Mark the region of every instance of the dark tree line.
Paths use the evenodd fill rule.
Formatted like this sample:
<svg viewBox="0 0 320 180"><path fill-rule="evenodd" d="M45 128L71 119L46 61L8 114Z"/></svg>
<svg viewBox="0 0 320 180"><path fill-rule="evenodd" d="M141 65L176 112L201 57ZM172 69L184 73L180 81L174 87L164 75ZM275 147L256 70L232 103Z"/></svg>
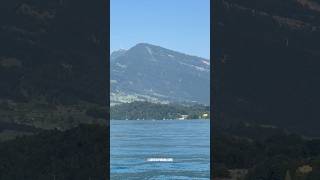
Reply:
<svg viewBox="0 0 320 180"><path fill-rule="evenodd" d="M159 120L166 119L176 119L181 117L181 115L188 115L187 119L200 119L203 114L207 113L209 119L209 113L210 111L208 106L200 105L191 105L187 106L178 104L161 104L146 102L133 102L131 103L126 103L118 105L111 107L110 115L111 119L120 120L126 119L130 120L143 119L155 119Z"/></svg>
<svg viewBox="0 0 320 180"><path fill-rule="evenodd" d="M26 180L102 180L107 179L107 163L109 162L107 153L108 133L107 128L99 125L79 125L81 126L63 132L57 130L45 131L35 135L22 137L9 141L0 144L0 179L5 180L23 179Z"/></svg>
<svg viewBox="0 0 320 180"><path fill-rule="evenodd" d="M296 171L300 166L308 165L312 167L313 171L302 176L311 180L316 180L314 174L319 174L320 170L319 166L320 160L320 139L307 139L297 134L291 133L279 128L267 127L256 125L240 124L236 126L231 126L223 130L219 130L215 138L214 147L215 166L217 170L215 176L224 177L230 176L229 169L248 169L249 171L246 177L246 180L266 179L284 179L287 171L292 172L290 177L297 177Z"/></svg>

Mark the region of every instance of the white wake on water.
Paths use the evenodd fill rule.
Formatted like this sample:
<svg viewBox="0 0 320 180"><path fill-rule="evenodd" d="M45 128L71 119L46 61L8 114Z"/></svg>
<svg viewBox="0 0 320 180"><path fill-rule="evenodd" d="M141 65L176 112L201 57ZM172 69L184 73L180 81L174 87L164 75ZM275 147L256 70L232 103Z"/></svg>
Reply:
<svg viewBox="0 0 320 180"><path fill-rule="evenodd" d="M148 158L147 161L150 162L173 162L173 158Z"/></svg>

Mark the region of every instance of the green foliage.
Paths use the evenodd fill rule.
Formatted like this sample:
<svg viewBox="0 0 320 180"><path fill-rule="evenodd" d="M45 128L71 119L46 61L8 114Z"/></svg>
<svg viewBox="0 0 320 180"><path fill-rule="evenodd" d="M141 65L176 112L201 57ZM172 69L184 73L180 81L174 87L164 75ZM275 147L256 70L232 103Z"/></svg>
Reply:
<svg viewBox="0 0 320 180"><path fill-rule="evenodd" d="M276 156L269 159L267 159L256 165L254 169L250 171L246 177L246 180L266 179L267 180L284 180L287 172L288 166L288 162L289 160L284 156Z"/></svg>
<svg viewBox="0 0 320 180"><path fill-rule="evenodd" d="M214 153L215 161L228 169L250 169L245 180L268 179L275 179L283 180L288 169L290 170L290 174L293 179L299 176L295 173L298 167L309 164L313 167L313 171L309 174L302 175L303 178L316 176L312 174L318 174L320 170L319 162L320 153L319 149L320 141L316 139L311 140L303 138L298 135L286 132L280 129L276 130L272 128L264 128L270 131L261 130L264 134L263 138L259 135L258 126L251 126L251 128L245 128L246 132L242 134L243 130L239 129L239 131L230 130L226 129L222 132L218 131L214 143ZM236 126L237 128L241 128L241 126ZM311 162L310 159L314 159Z"/></svg>
<svg viewBox="0 0 320 180"><path fill-rule="evenodd" d="M203 113L209 114L209 106L199 105L187 106L176 104L159 104L147 102L142 102L136 101L138 102L126 103L122 104L111 107L110 113L111 119L121 120L126 119L132 120L141 119L155 119L159 120L166 119L176 119L181 117L181 115L188 115L188 119L199 119Z"/></svg>
<svg viewBox="0 0 320 180"><path fill-rule="evenodd" d="M108 159L107 151L106 147L109 140L107 137L108 132L106 127L95 125L79 125L81 126L63 132L57 130L53 130L42 132L36 135L22 137L17 139L5 142L0 144L0 179L7 180L15 179L32 180L90 180L98 180L107 179L106 174Z"/></svg>

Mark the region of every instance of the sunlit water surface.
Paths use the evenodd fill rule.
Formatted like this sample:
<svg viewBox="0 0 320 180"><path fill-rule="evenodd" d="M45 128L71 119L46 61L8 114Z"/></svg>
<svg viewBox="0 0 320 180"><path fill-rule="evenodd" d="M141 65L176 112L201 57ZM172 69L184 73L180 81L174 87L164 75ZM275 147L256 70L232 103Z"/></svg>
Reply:
<svg viewBox="0 0 320 180"><path fill-rule="evenodd" d="M209 179L210 173L210 143L210 124L209 120L142 120L138 121L134 120L111 120L111 153L111 180L129 180L133 179L142 180L147 179L154 180L197 179L195 180Z"/></svg>

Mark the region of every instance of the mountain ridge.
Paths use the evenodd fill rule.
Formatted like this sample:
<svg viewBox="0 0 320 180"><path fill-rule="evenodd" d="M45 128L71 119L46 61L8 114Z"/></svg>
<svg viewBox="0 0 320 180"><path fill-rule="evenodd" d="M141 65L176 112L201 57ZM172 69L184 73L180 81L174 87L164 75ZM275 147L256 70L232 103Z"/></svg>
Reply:
<svg viewBox="0 0 320 180"><path fill-rule="evenodd" d="M210 61L204 58L189 55L148 43L139 43L127 50L115 51L109 55L112 57L110 66L111 76L111 103L112 105L117 103L137 101L147 101L164 103L175 102L188 102L208 104L209 100L209 85ZM196 84L203 90L198 90L190 85L189 79L192 82L198 81Z"/></svg>

